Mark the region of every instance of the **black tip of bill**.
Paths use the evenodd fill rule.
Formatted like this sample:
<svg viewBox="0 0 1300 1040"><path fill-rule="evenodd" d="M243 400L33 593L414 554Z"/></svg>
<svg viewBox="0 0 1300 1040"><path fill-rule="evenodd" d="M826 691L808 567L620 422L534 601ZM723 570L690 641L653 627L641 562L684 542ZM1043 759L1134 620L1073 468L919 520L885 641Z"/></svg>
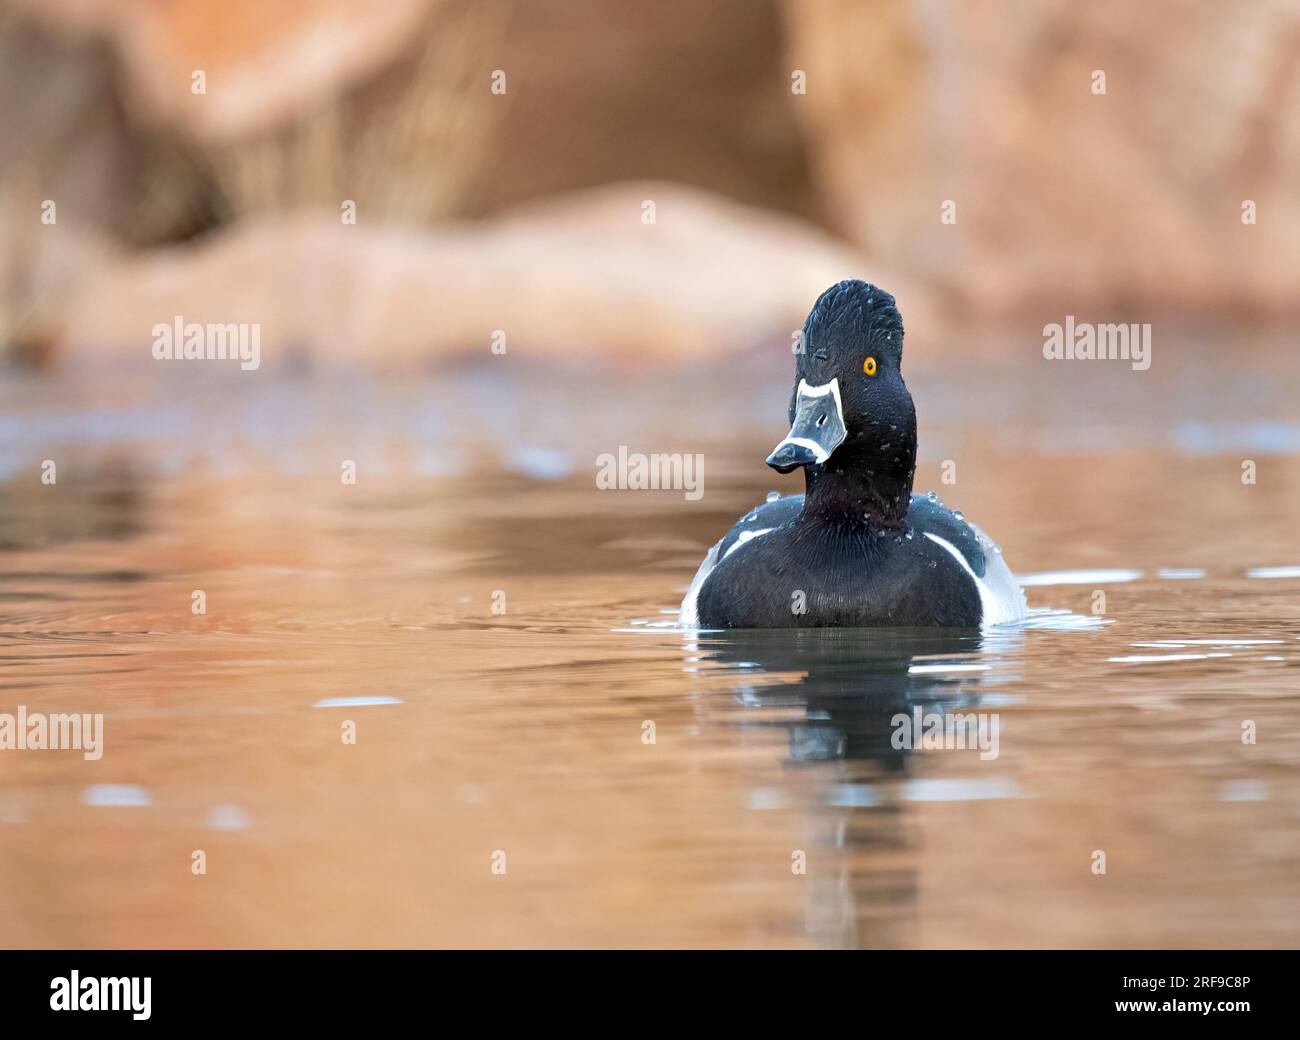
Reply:
<svg viewBox="0 0 1300 1040"><path fill-rule="evenodd" d="M775 470L783 474L787 474L800 467L815 464L821 461L818 455L810 446L784 441L766 458L766 463Z"/></svg>

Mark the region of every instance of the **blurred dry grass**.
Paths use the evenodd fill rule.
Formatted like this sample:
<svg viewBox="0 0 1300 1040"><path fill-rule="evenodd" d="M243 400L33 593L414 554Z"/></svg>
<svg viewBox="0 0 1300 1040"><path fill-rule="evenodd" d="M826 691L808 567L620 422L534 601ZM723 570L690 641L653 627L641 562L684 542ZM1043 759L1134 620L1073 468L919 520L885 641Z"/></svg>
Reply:
<svg viewBox="0 0 1300 1040"><path fill-rule="evenodd" d="M225 0L0 0L0 113L10 131L0 143L0 331L10 352L37 358L87 326L86 307L129 273L186 259L175 243L218 253L201 267L218 283L235 279L220 256L241 233L319 221L310 237L327 241L345 200L355 200L359 221L391 242L392 256L460 247L480 219L484 241L509 230L519 206L554 200L567 218L609 228L607 214L565 201L585 188L626 184L628 230L640 223L635 184L688 185L714 194L720 217L734 201L755 207L756 246L779 218L790 255L754 277L793 288L764 318L771 338L784 338L799 271L820 267L826 231L845 242L839 275L919 288L914 307L956 322L1009 321L1041 326L1044 315L1105 309L1109 320L1171 312L1256 318L1294 314L1300 292L1300 128L1300 9L1288 3L1044 3L1023 7L1007 0L946 10L912 0L720 0L611 8L595 0L390 0ZM528 277L554 298L604 298L627 307L657 288L610 279L605 256L543 258ZM742 228L714 240L723 218L674 232L689 279L732 293L717 258L745 254ZM165 299L133 291L145 312L102 315L105 328L150 327ZM635 319L605 329L612 355L642 347ZM687 328L686 343L707 337L689 308L667 324ZM58 230L39 223L42 200L58 200ZM482 270L483 292L508 295L512 286ZM354 349L383 356L381 328ZM565 337L561 322L537 339L547 349ZM320 282L306 273L282 286L287 294ZM679 307L668 281L657 287L663 309ZM1258 205L1258 224L1241 223L1243 199ZM1109 76L1105 96L1089 89L1096 68ZM504 97L489 90L495 69L509 77ZM383 286L379 297L355 303L358 313L382 308ZM194 70L205 73L207 93L190 92ZM807 94L791 92L794 69L806 76ZM956 204L956 223L939 219L945 199ZM552 240L554 250L585 239L580 232ZM332 330L300 330L309 347ZM724 348L748 345L750 324ZM285 242L298 266L315 262ZM347 258L346 238L326 251ZM663 277L651 261L638 277Z"/></svg>
<svg viewBox="0 0 1300 1040"><path fill-rule="evenodd" d="M341 199L362 200L369 216L392 222L428 224L463 213L477 172L486 165L494 129L506 106L482 87L482 56L500 48L511 12L502 4L484 4L482 15L470 18L460 3L432 4L402 54L372 82L353 92L333 87L297 117L250 136L218 146L215 157L219 183L228 202L229 217L313 207L338 209Z"/></svg>

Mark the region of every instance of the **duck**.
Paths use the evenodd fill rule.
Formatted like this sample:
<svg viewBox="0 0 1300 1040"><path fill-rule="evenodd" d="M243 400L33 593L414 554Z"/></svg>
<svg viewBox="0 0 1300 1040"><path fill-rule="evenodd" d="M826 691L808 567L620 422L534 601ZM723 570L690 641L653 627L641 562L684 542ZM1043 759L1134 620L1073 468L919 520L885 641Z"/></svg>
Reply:
<svg viewBox="0 0 1300 1040"><path fill-rule="evenodd" d="M782 496L775 492L735 523L708 552L688 588L679 610L680 626L691 629L757 629L813 627L978 629L1021 621L1028 615L1024 594L997 545L960 512L948 509L935 493L914 493L917 446L916 411L901 371L904 327L894 296L867 282L851 278L830 287L817 298L802 328L788 408L789 431L767 457L766 464L783 475L803 468L805 493Z"/></svg>

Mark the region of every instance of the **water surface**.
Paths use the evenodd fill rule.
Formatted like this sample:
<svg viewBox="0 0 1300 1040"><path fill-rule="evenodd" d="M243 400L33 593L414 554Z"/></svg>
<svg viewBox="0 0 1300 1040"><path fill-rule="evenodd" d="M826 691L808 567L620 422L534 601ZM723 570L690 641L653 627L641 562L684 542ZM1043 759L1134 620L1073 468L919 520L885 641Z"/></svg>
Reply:
<svg viewBox="0 0 1300 1040"><path fill-rule="evenodd" d="M911 376L923 430L918 488L934 488L999 541L1036 611L1028 626L983 633L866 632L682 633L670 616L706 547L769 491L800 489L761 465L782 430L788 371L764 358L678 373L473 364L405 380L316 373L116 379L75 373L5 378L0 501L0 711L103 712L106 750L98 762L74 752L0 751L0 943L41 946L409 945L1000 946L1296 945L1300 937L1300 379L1284 348L1261 346L1231 367L1209 346L1158 359L1150 373L985 363ZM618 448L704 453L706 494L596 490L594 457ZM894 718L914 712L998 717L998 751L896 748ZM40 483L42 460L57 461L57 485ZM956 485L939 484L944 459L956 461ZM1241 483L1242 460L1256 461L1257 483ZM357 463L355 486L339 479L344 459Z"/></svg>

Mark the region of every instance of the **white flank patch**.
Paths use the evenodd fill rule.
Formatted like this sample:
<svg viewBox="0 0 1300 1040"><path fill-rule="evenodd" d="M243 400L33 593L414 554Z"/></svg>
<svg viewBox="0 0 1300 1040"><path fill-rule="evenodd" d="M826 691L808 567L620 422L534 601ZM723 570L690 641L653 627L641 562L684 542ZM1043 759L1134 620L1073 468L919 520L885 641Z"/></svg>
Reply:
<svg viewBox="0 0 1300 1040"><path fill-rule="evenodd" d="M679 623L681 627L692 629L698 628L697 604L699 591L709 574L716 565L722 538L712 546L699 566L687 590L679 610Z"/></svg>
<svg viewBox="0 0 1300 1040"><path fill-rule="evenodd" d="M951 554L975 583L981 601L982 625L997 625L1021 620L1026 616L1027 606L1023 592L1001 556L992 552L992 544L974 525L970 525L975 532L985 553L986 573L983 579L979 578L959 550L946 540L930 532L924 532L927 537Z"/></svg>
<svg viewBox="0 0 1300 1040"><path fill-rule="evenodd" d="M684 597L678 613L678 624L684 628L698 628L698 596L703 584L718 562L718 551L722 541L721 538L710 550L700 565ZM729 547L723 558L728 557L742 547L776 528L765 528L753 531L742 531L735 542Z"/></svg>

